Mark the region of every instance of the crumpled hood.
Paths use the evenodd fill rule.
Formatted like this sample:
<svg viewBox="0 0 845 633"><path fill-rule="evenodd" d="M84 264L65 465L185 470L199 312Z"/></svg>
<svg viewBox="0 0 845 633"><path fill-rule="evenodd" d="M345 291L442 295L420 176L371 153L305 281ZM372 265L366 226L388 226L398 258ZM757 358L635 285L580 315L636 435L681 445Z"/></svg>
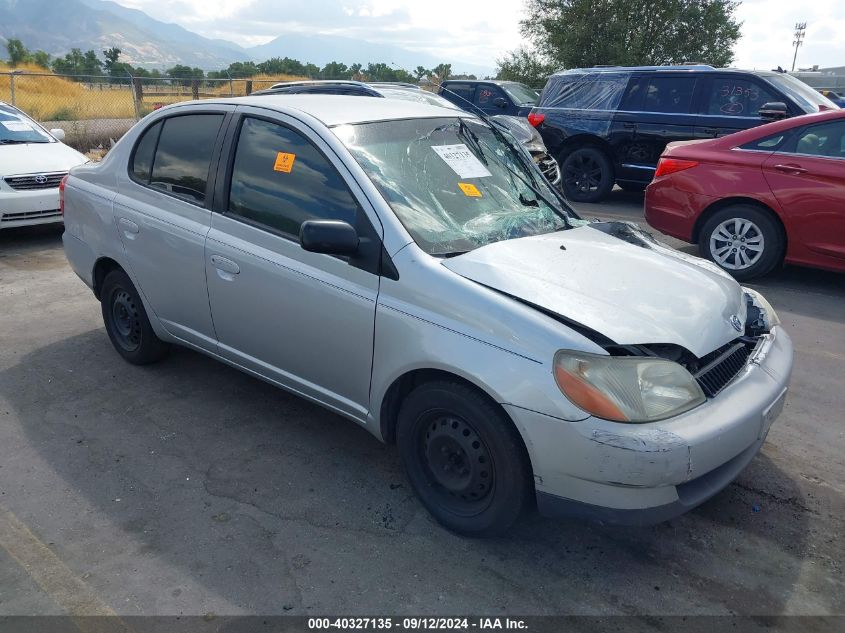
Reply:
<svg viewBox="0 0 845 633"><path fill-rule="evenodd" d="M742 335L731 323L731 316L737 316L744 330L746 308L741 288L732 278L709 262L681 253L659 243L632 224L613 222L593 224L555 233L497 242L443 261L443 265L459 275L537 306L601 333L618 344L670 343L679 345L701 357Z"/></svg>
<svg viewBox="0 0 845 633"><path fill-rule="evenodd" d="M17 175L67 171L71 168L87 161L86 157L75 150L61 143L31 143L18 145L0 145L0 177Z"/></svg>

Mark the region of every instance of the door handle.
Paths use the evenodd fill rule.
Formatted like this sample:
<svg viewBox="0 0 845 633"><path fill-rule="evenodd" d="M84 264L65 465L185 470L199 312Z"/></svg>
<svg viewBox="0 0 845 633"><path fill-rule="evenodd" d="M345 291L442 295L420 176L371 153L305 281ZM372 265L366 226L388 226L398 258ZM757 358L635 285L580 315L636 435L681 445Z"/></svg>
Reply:
<svg viewBox="0 0 845 633"><path fill-rule="evenodd" d="M636 123L632 122L622 122L622 124L623 128L628 129L635 129L636 127Z"/></svg>
<svg viewBox="0 0 845 633"><path fill-rule="evenodd" d="M139 232L139 225L133 221L126 218L119 218L118 223L125 236L129 239L135 239L135 237Z"/></svg>
<svg viewBox="0 0 845 633"><path fill-rule="evenodd" d="M240 268L234 261L219 255L212 255L210 259L212 264L220 271L234 275L240 273Z"/></svg>
<svg viewBox="0 0 845 633"><path fill-rule="evenodd" d="M783 164L779 164L774 166L776 170L797 175L807 173L808 170L797 165Z"/></svg>
<svg viewBox="0 0 845 633"><path fill-rule="evenodd" d="M718 135L718 128L710 127L706 127L702 129L704 133L709 135L716 136Z"/></svg>

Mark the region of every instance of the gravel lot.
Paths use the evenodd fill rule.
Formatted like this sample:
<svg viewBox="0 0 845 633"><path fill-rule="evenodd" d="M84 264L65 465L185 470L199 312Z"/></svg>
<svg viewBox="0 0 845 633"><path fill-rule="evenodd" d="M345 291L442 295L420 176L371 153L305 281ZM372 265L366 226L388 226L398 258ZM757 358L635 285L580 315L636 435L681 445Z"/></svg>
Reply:
<svg viewBox="0 0 845 633"><path fill-rule="evenodd" d="M845 276L791 267L755 284L776 307L797 348L795 371L785 412L772 429L763 451L732 486L693 513L653 528L615 528L530 517L507 539L469 540L452 535L433 522L412 495L394 452L348 421L193 352L178 349L160 365L138 368L122 362L104 333L97 301L65 264L58 228L0 231L0 615L116 612L120 614L515 614L844 614L843 536L845 522ZM608 204L583 207L585 215L642 220L642 197L616 191Z"/></svg>

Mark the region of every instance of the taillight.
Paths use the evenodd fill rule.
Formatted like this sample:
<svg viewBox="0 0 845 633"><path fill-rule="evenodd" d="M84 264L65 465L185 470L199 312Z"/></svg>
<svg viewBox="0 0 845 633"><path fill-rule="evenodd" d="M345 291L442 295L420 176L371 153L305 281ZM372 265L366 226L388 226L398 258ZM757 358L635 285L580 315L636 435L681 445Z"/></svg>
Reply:
<svg viewBox="0 0 845 633"><path fill-rule="evenodd" d="M655 173L654 178L656 178L692 168L700 164L698 161L685 160L666 157L661 157L658 163Z"/></svg>
<svg viewBox="0 0 845 633"><path fill-rule="evenodd" d="M543 122L545 118L545 115L541 113L537 113L532 111L527 116L528 121L531 125L535 127L539 127Z"/></svg>
<svg viewBox="0 0 845 633"><path fill-rule="evenodd" d="M61 214L64 215L64 195L65 191L66 183L68 179L68 175L65 175L62 179L59 186L59 206Z"/></svg>

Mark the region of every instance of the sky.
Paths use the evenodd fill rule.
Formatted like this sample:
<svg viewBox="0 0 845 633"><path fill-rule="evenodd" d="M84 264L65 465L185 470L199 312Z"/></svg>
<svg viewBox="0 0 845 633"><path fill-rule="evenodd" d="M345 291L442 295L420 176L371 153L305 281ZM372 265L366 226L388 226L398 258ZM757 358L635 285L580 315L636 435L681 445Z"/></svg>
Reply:
<svg viewBox="0 0 845 633"><path fill-rule="evenodd" d="M519 32L519 21L525 17L521 0L494 2L488 0L310 0L306 2L287 0L117 0L122 5L141 9L156 19L177 23L204 36L226 39L244 46L262 44L287 31L308 31L394 44L412 50L421 50L453 63L453 68L463 62L493 67L496 60L525 43ZM807 21L805 43L799 50L797 67L808 67L817 64L821 67L845 66L845 2L841 0L814 0L805 4L794 0L745 0L739 8L738 17L743 22L742 37L737 45L735 66L743 68L771 69L779 65L788 70L792 66L794 24Z"/></svg>

